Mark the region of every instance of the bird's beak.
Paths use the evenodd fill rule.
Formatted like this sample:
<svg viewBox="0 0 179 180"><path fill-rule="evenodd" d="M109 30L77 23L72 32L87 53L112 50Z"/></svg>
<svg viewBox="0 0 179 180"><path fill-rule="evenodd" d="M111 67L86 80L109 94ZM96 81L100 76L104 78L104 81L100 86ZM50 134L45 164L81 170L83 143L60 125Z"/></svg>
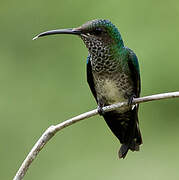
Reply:
<svg viewBox="0 0 179 180"><path fill-rule="evenodd" d="M44 32L41 33L34 37L33 40L36 40L37 38L49 35L62 34L67 34L80 35L81 33L81 32L80 28L72 28L68 29L62 29L52 30Z"/></svg>

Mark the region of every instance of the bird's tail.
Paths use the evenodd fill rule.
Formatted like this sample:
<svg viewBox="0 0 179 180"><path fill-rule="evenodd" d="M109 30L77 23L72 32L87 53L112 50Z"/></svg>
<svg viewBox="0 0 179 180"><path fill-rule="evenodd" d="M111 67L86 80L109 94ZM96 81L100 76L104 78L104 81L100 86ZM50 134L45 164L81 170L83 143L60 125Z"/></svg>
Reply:
<svg viewBox="0 0 179 180"><path fill-rule="evenodd" d="M122 144L119 150L118 154L119 158L123 158L124 159L127 154L128 150L129 150L129 146L125 144Z"/></svg>
<svg viewBox="0 0 179 180"><path fill-rule="evenodd" d="M140 144L136 142L136 139L132 139L134 140L130 143L132 144L122 144L119 150L118 155L120 159L123 158L124 159L125 158L127 154L129 149L132 151L139 151L140 147L139 149L139 146L141 143Z"/></svg>
<svg viewBox="0 0 179 180"><path fill-rule="evenodd" d="M120 114L115 111L109 112L104 115L104 118L108 125L112 131L120 141L122 145L121 146L118 154L119 156L119 158L125 158L128 152L128 150L135 151L139 151L139 147L141 143L142 145L142 139L139 127L138 126L138 114L137 116L138 107L135 107L134 109L121 114Z"/></svg>

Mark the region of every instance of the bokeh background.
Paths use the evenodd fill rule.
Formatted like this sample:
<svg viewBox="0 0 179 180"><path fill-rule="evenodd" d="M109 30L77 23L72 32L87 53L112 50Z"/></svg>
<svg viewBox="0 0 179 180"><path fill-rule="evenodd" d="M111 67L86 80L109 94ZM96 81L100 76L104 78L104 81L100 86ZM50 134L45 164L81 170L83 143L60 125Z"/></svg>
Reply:
<svg viewBox="0 0 179 180"><path fill-rule="evenodd" d="M59 123L69 118L95 108L96 105L86 81L86 64L87 50L80 39L69 35L50 36L32 42L32 37L43 31L52 29L76 27L89 20L99 18L110 19L120 30L125 44L136 52L140 62L142 85L142 96L159 93L179 90L179 52L178 48L179 36L179 1L175 0L138 0L134 1L126 0L112 0L108 1L100 0L79 0L75 1L69 0L54 0L50 1L36 0L27 1L21 0L12 1L8 0L1 0L0 11L0 127L0 179L5 180L12 179L27 154L46 128L53 124ZM118 141L109 130L102 117L97 116L68 127L56 135L41 152L38 157L33 163L24 179L29 180L35 179L46 180L66 179L105 180L131 179L136 180L179 180L179 103L178 99L172 99L141 104L139 113L140 123L144 143L140 152L133 153L129 152L125 160L118 160L117 152L120 146Z"/></svg>

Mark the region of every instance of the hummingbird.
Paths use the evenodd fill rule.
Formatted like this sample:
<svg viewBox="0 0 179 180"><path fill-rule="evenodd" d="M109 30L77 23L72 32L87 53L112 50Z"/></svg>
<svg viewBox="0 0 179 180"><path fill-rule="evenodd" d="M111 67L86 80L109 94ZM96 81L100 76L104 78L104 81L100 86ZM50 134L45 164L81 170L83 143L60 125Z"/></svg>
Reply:
<svg viewBox="0 0 179 180"><path fill-rule="evenodd" d="M133 105L133 98L139 97L141 88L140 73L138 59L135 53L130 49L124 45L121 35L119 31L116 26L111 23L111 21L103 19L98 19L89 21L79 27L75 28L63 29L52 30L40 33L40 34L33 38L33 40L44 36L58 34L70 34L79 36L81 38L88 50L87 63L87 81L89 85L91 91L97 103L98 107L98 113L103 116L107 124L113 133L118 139L120 141L121 145L120 149L118 153L119 158L125 158L129 150L134 151L139 151L139 147L142 143L142 139L139 127L138 115L138 111L139 105ZM108 112L103 112L103 107L109 105L119 102L123 102L128 101L128 106Z"/></svg>

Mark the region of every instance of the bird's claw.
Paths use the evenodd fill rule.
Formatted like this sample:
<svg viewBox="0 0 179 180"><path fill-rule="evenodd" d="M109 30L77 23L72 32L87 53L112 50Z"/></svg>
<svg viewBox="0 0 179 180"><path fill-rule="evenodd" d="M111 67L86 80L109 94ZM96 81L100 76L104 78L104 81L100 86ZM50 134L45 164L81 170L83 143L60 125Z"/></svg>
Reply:
<svg viewBox="0 0 179 180"><path fill-rule="evenodd" d="M133 95L129 97L128 101L128 105L131 106L133 103L133 99L137 96Z"/></svg>
<svg viewBox="0 0 179 180"><path fill-rule="evenodd" d="M103 116L105 113L103 109L103 107L99 106L98 105L97 110L99 114L99 115Z"/></svg>
<svg viewBox="0 0 179 180"><path fill-rule="evenodd" d="M128 101L128 105L131 106L132 106L132 110L135 108L136 104L132 105L133 103L133 99L137 96L133 95L129 97Z"/></svg>

